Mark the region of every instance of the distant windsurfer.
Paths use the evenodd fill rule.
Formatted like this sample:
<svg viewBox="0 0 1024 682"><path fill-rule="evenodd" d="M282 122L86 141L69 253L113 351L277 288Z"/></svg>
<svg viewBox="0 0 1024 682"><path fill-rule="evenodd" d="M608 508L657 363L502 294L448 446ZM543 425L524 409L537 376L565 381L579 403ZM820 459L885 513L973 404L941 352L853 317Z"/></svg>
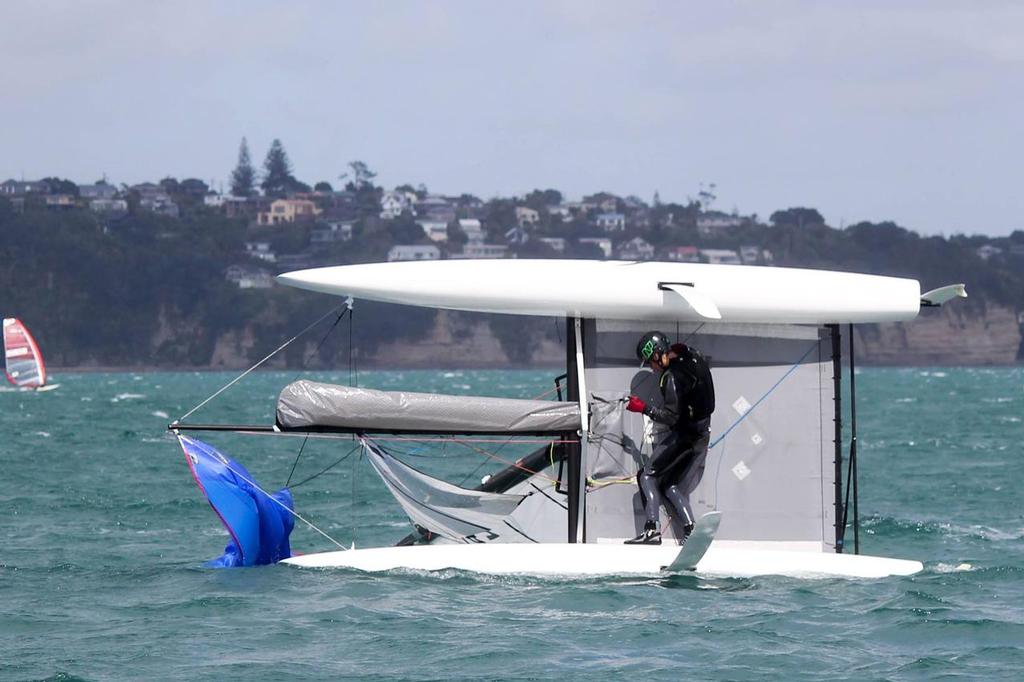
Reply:
<svg viewBox="0 0 1024 682"><path fill-rule="evenodd" d="M693 530L694 518L689 497L703 476L710 437L710 421L715 405L713 379L707 362L700 352L681 343L671 344L664 333L652 331L642 335L637 347L637 354L642 366L648 366L658 374L663 405L659 407L647 404L636 395L630 395L626 409L644 414L656 423L652 456L638 472L637 479L646 518L643 532L625 544L660 544L659 514L662 497L667 499L683 527L683 539Z"/></svg>

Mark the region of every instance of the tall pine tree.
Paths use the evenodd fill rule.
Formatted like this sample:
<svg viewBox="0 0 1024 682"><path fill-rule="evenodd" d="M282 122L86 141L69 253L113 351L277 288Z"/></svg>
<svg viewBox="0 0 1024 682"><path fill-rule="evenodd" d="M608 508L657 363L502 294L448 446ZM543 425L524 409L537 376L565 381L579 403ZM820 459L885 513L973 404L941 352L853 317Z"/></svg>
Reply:
<svg viewBox="0 0 1024 682"><path fill-rule="evenodd" d="M263 167L264 171L263 180L261 186L267 196L282 196L294 186L297 182L292 173L292 168L286 152L279 139L274 139L264 161Z"/></svg>
<svg viewBox="0 0 1024 682"><path fill-rule="evenodd" d="M244 136L240 145L237 164L231 175L231 192L233 196L240 197L249 197L253 195L255 188L256 173L252 165L246 138Z"/></svg>

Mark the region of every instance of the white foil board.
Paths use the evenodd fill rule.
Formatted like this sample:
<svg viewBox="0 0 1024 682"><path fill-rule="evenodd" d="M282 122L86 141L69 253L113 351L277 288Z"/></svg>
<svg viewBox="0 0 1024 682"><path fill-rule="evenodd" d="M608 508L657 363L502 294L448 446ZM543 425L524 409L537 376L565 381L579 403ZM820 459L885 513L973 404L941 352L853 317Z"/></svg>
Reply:
<svg viewBox="0 0 1024 682"><path fill-rule="evenodd" d="M348 568L371 572L405 569L429 571L452 569L491 574L515 574L551 576L665 575L663 568L672 564L682 548L677 545L641 546L553 543L530 544L494 543L490 544L424 545L359 549L308 554L287 559L280 563L309 568ZM716 547L714 542L694 569L699 574L727 577L751 577L763 575L777 575L797 577L840 577L873 578L910 575L923 569L921 562L870 556L794 551Z"/></svg>
<svg viewBox="0 0 1024 682"><path fill-rule="evenodd" d="M913 319L920 310L920 288L918 280L823 270L708 264L612 261L506 259L396 262L317 268L280 274L277 279L283 284L319 292L400 304L481 312L552 316L582 316L602 319L708 321L739 323L815 324L902 321Z"/></svg>

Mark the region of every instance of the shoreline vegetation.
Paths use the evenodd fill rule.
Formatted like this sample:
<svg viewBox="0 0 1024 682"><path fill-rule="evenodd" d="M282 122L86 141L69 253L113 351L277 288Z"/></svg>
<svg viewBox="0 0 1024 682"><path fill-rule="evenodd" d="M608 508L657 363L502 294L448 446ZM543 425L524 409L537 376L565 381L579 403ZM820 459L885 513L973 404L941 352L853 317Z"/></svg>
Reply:
<svg viewBox="0 0 1024 682"><path fill-rule="evenodd" d="M195 177L119 186L105 180L80 185L62 178L0 182L0 315L21 318L35 334L50 367L64 371L244 370L340 302L337 298L275 286L273 275L302 268L383 261L470 258L575 258L727 263L833 269L916 278L923 290L964 281L970 297L939 310L926 310L910 324L857 325L858 363L893 366L1009 365L1024 362L1024 230L1002 238L979 235L922 236L891 222L860 222L832 228L814 208L794 207L774 211L768 218L718 210L714 184L681 199L662 198L656 190L650 200L602 191L571 201L555 189L538 189L524 195L483 199L468 194L442 195L419 185L378 186L368 164L354 160L335 183L298 181L282 144L275 140L259 172L253 167L243 139L229 190L217 191ZM349 358L349 335L359 367L476 368L558 367L564 362L564 323L553 319L474 314L357 301L351 330L348 319L322 343L328 322L275 357L269 369L345 369Z"/></svg>

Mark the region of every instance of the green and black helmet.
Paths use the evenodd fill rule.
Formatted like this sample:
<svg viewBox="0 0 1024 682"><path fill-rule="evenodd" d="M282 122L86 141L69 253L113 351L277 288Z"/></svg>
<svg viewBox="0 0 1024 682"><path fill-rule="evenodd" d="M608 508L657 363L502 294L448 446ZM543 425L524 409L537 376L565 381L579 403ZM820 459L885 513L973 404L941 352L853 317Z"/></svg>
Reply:
<svg viewBox="0 0 1024 682"><path fill-rule="evenodd" d="M670 344L667 335L658 331L651 331L644 334L639 341L636 350L637 356L641 363L641 368L651 360L655 353L662 354L669 352L670 348Z"/></svg>

